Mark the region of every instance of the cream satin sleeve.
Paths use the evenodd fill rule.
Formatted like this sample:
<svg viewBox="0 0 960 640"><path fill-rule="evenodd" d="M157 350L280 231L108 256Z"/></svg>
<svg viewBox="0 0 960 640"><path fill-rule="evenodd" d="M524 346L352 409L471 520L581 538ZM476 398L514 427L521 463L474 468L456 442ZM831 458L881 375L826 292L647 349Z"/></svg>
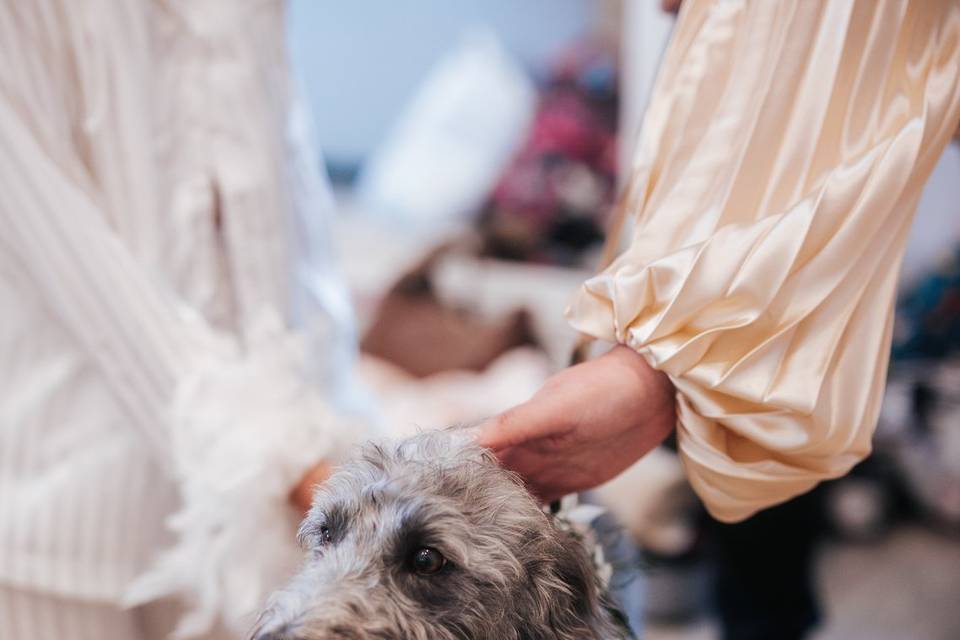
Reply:
<svg viewBox="0 0 960 640"><path fill-rule="evenodd" d="M567 311L573 326L587 334L628 345L670 376L677 389L679 451L691 482L713 516L733 522L806 491L824 479L840 476L869 453L885 382L897 274L914 211L924 184L957 125L960 105L960 4L951 0L716 1L687 1L680 17L644 121L627 199L636 223L629 248L607 269L584 284Z"/></svg>

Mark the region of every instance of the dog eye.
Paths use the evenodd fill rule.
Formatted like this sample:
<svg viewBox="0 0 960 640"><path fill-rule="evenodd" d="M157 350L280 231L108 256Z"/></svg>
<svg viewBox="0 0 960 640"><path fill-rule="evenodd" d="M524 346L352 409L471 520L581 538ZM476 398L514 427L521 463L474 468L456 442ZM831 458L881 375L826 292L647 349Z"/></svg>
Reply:
<svg viewBox="0 0 960 640"><path fill-rule="evenodd" d="M320 527L320 532L319 541L322 546L329 543L332 541L333 535L329 527L325 525Z"/></svg>
<svg viewBox="0 0 960 640"><path fill-rule="evenodd" d="M440 571L446 564L446 560L443 555L434 549L427 547L417 550L413 555L412 560L413 568L418 574L425 575L431 575Z"/></svg>

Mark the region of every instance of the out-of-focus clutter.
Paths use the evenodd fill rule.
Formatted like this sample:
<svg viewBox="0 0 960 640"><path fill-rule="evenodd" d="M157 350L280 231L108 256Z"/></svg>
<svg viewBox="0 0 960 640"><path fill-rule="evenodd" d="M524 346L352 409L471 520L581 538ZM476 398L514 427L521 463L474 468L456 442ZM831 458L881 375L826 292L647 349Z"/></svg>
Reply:
<svg viewBox="0 0 960 640"><path fill-rule="evenodd" d="M531 81L503 49L493 33L480 29L466 33L457 48L439 61L424 81L410 103L402 111L391 133L363 168L357 187L359 197L366 208L411 224L445 228L472 214L496 180L527 128L536 103L536 93Z"/></svg>
<svg viewBox="0 0 960 640"><path fill-rule="evenodd" d="M561 59L547 79L533 123L522 147L498 183L483 210L479 225L485 244L485 253L497 258L564 265L583 264L585 255L602 240L605 219L612 206L616 187L617 77L616 64L607 50L587 44L571 51Z"/></svg>
<svg viewBox="0 0 960 640"><path fill-rule="evenodd" d="M412 418L420 426L479 420L525 399L567 358L575 336L562 317L569 293L588 275L591 253L599 247L616 184L617 73L614 42L591 35L560 53L546 72L523 69L488 30L472 30L428 73L409 104L400 108L397 120L383 144L370 155L352 189L340 193L347 213L340 220L341 253L363 327L363 369L381 398L385 422L396 424ZM401 390L419 398L416 417L401 408L411 406ZM462 412L451 411L451 389L460 389Z"/></svg>
<svg viewBox="0 0 960 640"><path fill-rule="evenodd" d="M562 316L569 295L588 274L588 255L598 246L615 187L617 84L614 45L590 37L561 52L549 71L539 74L522 68L489 31L472 30L427 75L409 105L400 108L396 125L360 172L354 188L339 192L345 213L338 222L340 252L353 293L362 333L360 373L376 396L384 424L395 433L483 419L530 397L550 374L566 362L575 337Z"/></svg>
<svg viewBox="0 0 960 640"><path fill-rule="evenodd" d="M562 317L569 294L592 272L616 193L620 71L616 34L584 27L589 34L556 53L551 63L535 69L517 60L491 30L471 30L424 78L408 104L396 104L396 124L359 170L355 184L340 185L336 239L363 336L359 373L377 400L384 425L394 434L483 419L526 399L568 358L575 336ZM796 627L807 628L826 610L826 637L874 637L828 634L834 616L851 626L843 611L818 600L837 591L814 588L815 563L821 540L829 535L847 545L881 545L898 540L899 525L932 527L951 537L960 530L960 363L953 359L960 343L960 265L959 258L939 272L911 283L900 308L895 361L873 456L843 479L829 483L813 495L740 529L720 529L706 515L685 479L679 459L668 447L659 449L597 492L643 552L645 618L653 624L650 637L716 638L716 625L696 626L710 612L750 619L750 608L723 596L721 586L743 594L780 588L768 582L771 572L796 583ZM617 3L602 3L605 22ZM742 557L754 557L754 567L739 563Z"/></svg>

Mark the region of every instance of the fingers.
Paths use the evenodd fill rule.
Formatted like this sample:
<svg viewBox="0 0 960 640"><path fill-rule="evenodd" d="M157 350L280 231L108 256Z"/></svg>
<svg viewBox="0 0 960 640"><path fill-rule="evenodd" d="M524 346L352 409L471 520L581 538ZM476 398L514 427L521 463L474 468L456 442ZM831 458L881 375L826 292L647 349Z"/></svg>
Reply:
<svg viewBox="0 0 960 640"><path fill-rule="evenodd" d="M542 455L527 450L523 447L504 449L497 454L504 467L513 471L521 477L527 489L542 502L546 503L553 499L557 491L549 482L545 484L541 481L542 477L548 474L549 467L557 465L555 460L546 461Z"/></svg>
<svg viewBox="0 0 960 640"><path fill-rule="evenodd" d="M497 451L522 444L532 440L548 436L561 435L568 430L563 416L557 413L555 403L548 398L543 398L539 394L531 400L515 407L483 423L475 428L475 440L481 446Z"/></svg>
<svg viewBox="0 0 960 640"><path fill-rule="evenodd" d="M306 513L312 504L313 496L317 486L325 482L331 473L332 469L328 463L321 461L306 472L297 485L290 493L289 499L301 512Z"/></svg>
<svg viewBox="0 0 960 640"><path fill-rule="evenodd" d="M554 454L535 451L523 446L503 450L498 455L504 467L517 473L523 480L527 489L541 501L545 503L594 485L589 474L585 473L579 462L575 457L560 464Z"/></svg>

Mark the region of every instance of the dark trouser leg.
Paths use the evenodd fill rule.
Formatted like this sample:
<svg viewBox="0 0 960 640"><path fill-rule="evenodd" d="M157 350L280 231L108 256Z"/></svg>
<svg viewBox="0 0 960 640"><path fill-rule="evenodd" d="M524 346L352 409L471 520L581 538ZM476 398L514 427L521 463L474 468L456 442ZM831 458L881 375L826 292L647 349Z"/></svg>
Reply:
<svg viewBox="0 0 960 640"><path fill-rule="evenodd" d="M824 529L823 490L819 488L786 503L761 512L741 523L724 524L710 518L706 528L713 548L717 571L714 589L714 597L723 628L723 639L728 640L796 640L804 637L818 621L820 614L815 590L814 555L816 544Z"/></svg>

